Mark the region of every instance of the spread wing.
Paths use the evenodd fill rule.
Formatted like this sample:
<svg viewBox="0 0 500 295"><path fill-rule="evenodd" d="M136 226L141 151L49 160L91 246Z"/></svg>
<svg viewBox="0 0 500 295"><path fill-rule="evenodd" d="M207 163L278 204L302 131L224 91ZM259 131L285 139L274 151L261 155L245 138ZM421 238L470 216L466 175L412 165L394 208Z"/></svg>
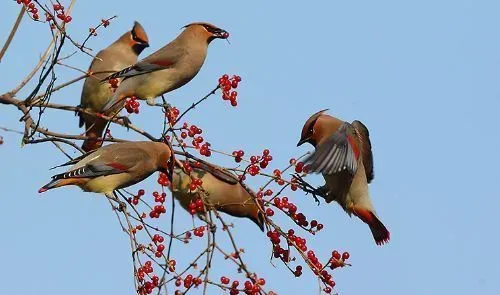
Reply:
<svg viewBox="0 0 500 295"><path fill-rule="evenodd" d="M356 130L359 136L361 144L363 164L366 172L367 182L370 183L374 178L374 169L372 149L370 140L369 136L369 132L366 126L361 122L356 120L352 122L352 125Z"/></svg>
<svg viewBox="0 0 500 295"><path fill-rule="evenodd" d="M305 162L308 166L310 172L321 173L327 175L339 173L346 170L351 175L355 175L357 168L357 151L358 151L350 123L343 123L333 135L316 147L315 152L306 159Z"/></svg>

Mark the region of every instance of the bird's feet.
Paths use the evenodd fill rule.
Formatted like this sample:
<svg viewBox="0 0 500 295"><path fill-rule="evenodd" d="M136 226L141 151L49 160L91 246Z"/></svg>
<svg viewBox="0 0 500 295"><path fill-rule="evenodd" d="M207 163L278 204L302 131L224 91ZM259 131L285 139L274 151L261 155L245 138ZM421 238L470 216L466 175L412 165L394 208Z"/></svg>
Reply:
<svg viewBox="0 0 500 295"><path fill-rule="evenodd" d="M327 200L328 190L326 186L327 185L317 188L313 186L303 179L304 178L297 173L296 173L292 175L297 181L297 183L306 194L306 195L310 193L319 206L320 205L320 201L317 196L320 196L322 197Z"/></svg>
<svg viewBox="0 0 500 295"><path fill-rule="evenodd" d="M75 116L76 116L80 114L80 109L83 109L83 107L80 103L78 106L77 104L75 111L74 110Z"/></svg>
<svg viewBox="0 0 500 295"><path fill-rule="evenodd" d="M116 207L114 206L112 207L120 212L126 212L127 205L126 204L126 203L120 200L119 199L115 192L112 193L114 194L105 194L106 197L110 200L117 203L119 205Z"/></svg>

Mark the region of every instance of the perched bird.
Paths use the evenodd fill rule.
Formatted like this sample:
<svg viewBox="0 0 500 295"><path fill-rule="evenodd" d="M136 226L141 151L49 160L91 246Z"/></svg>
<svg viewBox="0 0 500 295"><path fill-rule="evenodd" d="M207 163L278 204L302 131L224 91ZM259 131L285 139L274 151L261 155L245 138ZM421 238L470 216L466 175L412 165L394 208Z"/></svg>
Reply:
<svg viewBox="0 0 500 295"><path fill-rule="evenodd" d="M214 165L201 162L191 163L192 170L191 176L202 180L201 186L206 193L206 201L220 211L236 217L245 217L250 219L259 226L262 231L264 230L264 216L258 209L255 199L255 194L246 190L239 182L237 177L228 171ZM190 212L189 203L200 197L201 191L197 188L190 192L190 184L192 180L190 176L184 172L182 168L176 165L173 171L172 184L173 196L178 199L182 207ZM198 212L198 216L204 220L204 215Z"/></svg>
<svg viewBox="0 0 500 295"><path fill-rule="evenodd" d="M128 97L134 96L138 99L142 99L147 100L148 105L154 105L155 98L161 95L174 90L184 85L194 78L201 68L203 64L207 54L208 45L216 38L227 39L230 34L226 31L208 23L197 22L186 25L180 35L171 42L157 51L135 64L116 73L109 76L105 80L116 78L123 78L112 99L104 106L103 111L110 109Z"/></svg>
<svg viewBox="0 0 500 295"><path fill-rule="evenodd" d="M323 190L328 191L324 199L329 203L333 200L337 201L350 217L353 213L369 226L377 245L388 242L391 234L377 216L369 195L368 184L374 179L373 164L373 158L368 130L364 124L356 120L351 123L345 122L323 113L327 110L323 110L314 114L308 119L303 127L300 140L297 147L307 142L315 147L315 152L305 160L305 164L309 164L309 171L323 174L326 184Z"/></svg>
<svg viewBox="0 0 500 295"><path fill-rule="evenodd" d="M113 73L136 63L139 55L145 48L149 46L147 35L143 27L136 21L131 31L125 33L116 41L106 48L98 52L91 64L89 70L92 75L86 78L83 87L80 106L86 110L95 113L100 113L102 108L110 101L113 96L113 91L108 83L101 83L101 80ZM100 118L83 113L79 113L80 118L78 127L82 127L85 123L86 136L90 138L83 142L82 150L89 151L95 149L101 146L102 142L97 139L101 137L107 122ZM107 115L116 115L110 111L103 114Z"/></svg>
<svg viewBox="0 0 500 295"><path fill-rule="evenodd" d="M137 183L145 179L157 170L166 173L171 176L169 165L172 153L170 148L166 143L147 141L142 142L124 142L107 145L73 160L60 166L75 164L67 172L56 175L52 177L52 181L40 188L39 193L55 188L68 185L75 185L88 192L103 193L110 196L114 190L127 187Z"/></svg>

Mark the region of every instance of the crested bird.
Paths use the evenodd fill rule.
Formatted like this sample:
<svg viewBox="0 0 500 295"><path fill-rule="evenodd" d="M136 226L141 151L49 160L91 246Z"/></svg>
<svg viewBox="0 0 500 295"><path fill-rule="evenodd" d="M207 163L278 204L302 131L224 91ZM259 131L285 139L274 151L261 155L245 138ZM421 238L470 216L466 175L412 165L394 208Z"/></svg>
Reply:
<svg viewBox="0 0 500 295"><path fill-rule="evenodd" d="M205 199L209 206L213 206L218 210L235 217L246 217L253 221L263 232L265 219L263 215L260 211L256 203L255 192L245 189L239 182L238 178L232 173L222 168L206 162L189 162L192 168L191 175L187 174L180 165L176 165L173 170L172 181L172 191L173 195L179 202L183 208L189 212L191 209L189 204L199 198L203 200L200 195L205 192ZM201 179L203 191L198 188L190 191L191 177ZM204 215L198 211L198 216L204 220Z"/></svg>
<svg viewBox="0 0 500 295"><path fill-rule="evenodd" d="M140 23L135 21L131 30L127 32L106 48L97 53L90 66L88 72L91 74L85 80L82 91L80 107L93 113L100 113L102 108L110 101L113 96L113 91L108 83L101 83L100 81L111 73L118 71L137 62L138 56L145 48L149 47L149 42L148 37L144 29ZM102 142L97 139L101 137L107 122L101 118L80 112L79 128L85 125L86 135L89 138L83 142L82 149L85 151L93 150L101 146ZM103 113L106 115L116 115L111 111Z"/></svg>
<svg viewBox="0 0 500 295"><path fill-rule="evenodd" d="M203 65L206 57L209 44L215 39L227 39L229 35L228 32L211 24L202 22L196 22L183 26L184 30L172 41L158 50L135 64L109 76L104 81L115 78L124 78L116 90L111 100L103 107L103 111L113 108L126 98L134 96L138 99L147 100L148 105L155 105L155 98L183 86L195 77Z"/></svg>
<svg viewBox="0 0 500 295"><path fill-rule="evenodd" d="M170 148L166 143L147 141L139 141L137 142L123 142L107 145L83 155L59 166L74 165L66 172L52 176L52 180L41 188L39 189L39 193L58 187L70 185L76 185L86 192L103 193L111 197L114 190L127 187L137 183L145 179L155 172L158 171L166 173L169 177L172 175L170 167L172 152Z"/></svg>
<svg viewBox="0 0 500 295"><path fill-rule="evenodd" d="M348 215L354 214L369 226L376 244L381 245L389 241L390 233L378 217L369 195L368 184L374 179L373 158L368 128L358 120L349 123L324 113L325 109L311 116L303 126L300 140L297 147L307 142L315 147L315 152L303 162L308 165L308 171L322 174L327 184L321 188L326 192L325 199L329 204L333 199L343 208Z"/></svg>

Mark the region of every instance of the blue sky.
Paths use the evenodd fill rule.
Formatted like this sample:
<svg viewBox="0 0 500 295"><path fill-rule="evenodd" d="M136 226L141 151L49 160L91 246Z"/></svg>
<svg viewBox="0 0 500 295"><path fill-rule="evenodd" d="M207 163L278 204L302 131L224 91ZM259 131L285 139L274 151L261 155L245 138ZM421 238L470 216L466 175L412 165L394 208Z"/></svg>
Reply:
<svg viewBox="0 0 500 295"><path fill-rule="evenodd" d="M500 246L496 218L499 204L498 174L500 139L496 131L500 76L499 1L325 1L293 3L286 1L209 2L151 1L147 4L90 0L77 2L69 30L74 39L81 40L100 19L117 14L119 18L88 45L97 50L106 46L139 20L147 31L152 45L141 56L148 55L174 38L182 26L193 21L209 21L229 31L231 44L221 41L212 43L204 68L191 83L167 96L171 103L182 108L211 89L221 74L238 74L244 79L239 89L239 107L233 109L217 95L186 118L203 128L205 137L215 148L228 151L243 148L249 153L259 153L267 147L275 157L273 167L282 167L293 157L310 150L310 146L295 148L304 121L319 109L330 108L329 113L349 121L360 119L370 130L375 162L375 179L369 188L379 216L391 232L391 242L383 247L376 246L367 227L360 221L349 217L335 204L317 206L303 193L288 194L310 218L316 218L325 224L325 229L307 243L325 257L334 249L349 250L353 266L336 272L337 291L343 294L500 294ZM132 270L128 243L107 203L101 196L82 192L77 188L65 188L38 195L36 190L50 178L49 168L64 161L64 157L48 144L20 147L19 135L0 131L6 143L0 147L3 240L0 244L0 294L133 294ZM249 267L266 278L268 288L283 294L317 294L317 280L307 271L300 279L293 278L279 262L269 264L270 244L251 222L227 217L236 223L236 238L244 248ZM32 23L26 18L1 64L0 93L15 86L35 63L47 44L48 33L44 25ZM42 123L56 131L78 133L77 120L72 114L48 112ZM161 130L160 110L143 107L140 115L132 118L135 123L152 132ZM18 11L18 5L13 1L2 3L1 40L5 39ZM53 102L78 105L82 82L53 95ZM20 129L19 114L13 107L1 106L0 126ZM178 261L187 262L202 245L195 243L187 247L177 244L173 252ZM235 274L231 265L221 261L214 269L214 281L224 274ZM191 218L180 209L176 213L178 228L191 226ZM67 62L86 69L91 60L81 53ZM75 71L60 69L58 83L79 75ZM150 191L156 188L153 177L140 186ZM135 134L123 132L115 128L113 134L139 139ZM320 176L312 176L312 183L323 184ZM264 181L251 180L249 184L256 187ZM231 163L222 157L218 163ZM66 55L74 51L68 46Z"/></svg>

